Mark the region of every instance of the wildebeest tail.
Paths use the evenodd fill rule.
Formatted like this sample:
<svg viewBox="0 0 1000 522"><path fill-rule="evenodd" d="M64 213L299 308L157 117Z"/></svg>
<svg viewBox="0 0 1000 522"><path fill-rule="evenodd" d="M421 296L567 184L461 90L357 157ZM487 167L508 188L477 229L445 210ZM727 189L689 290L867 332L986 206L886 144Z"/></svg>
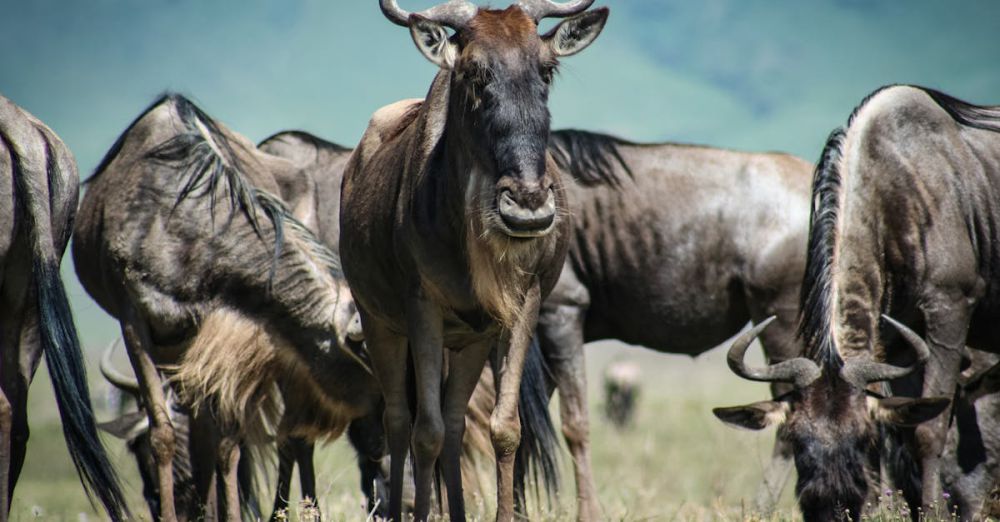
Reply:
<svg viewBox="0 0 1000 522"><path fill-rule="evenodd" d="M537 338L533 338L527 354L523 371L520 389L519 413L522 431L520 444L515 459L514 481L515 493L520 506L525 506L526 481L529 477L535 481L535 496L539 497L539 484L544 485L546 496L550 501L559 488L558 459L559 444L549 411L549 395L546 384L545 365Z"/></svg>
<svg viewBox="0 0 1000 522"><path fill-rule="evenodd" d="M59 271L62 250L65 246L65 237L56 238L51 204L59 198L50 196L68 188L60 178L61 170L72 166L59 164L47 135L43 132L46 138L46 181L25 171L17 153L11 154L15 187L16 203L23 211L24 225L29 234L32 250L32 267L37 300L39 336L54 390L66 443L73 463L89 495L96 496L113 520L123 520L129 513L116 473L99 438L90 398L84 362L68 299Z"/></svg>

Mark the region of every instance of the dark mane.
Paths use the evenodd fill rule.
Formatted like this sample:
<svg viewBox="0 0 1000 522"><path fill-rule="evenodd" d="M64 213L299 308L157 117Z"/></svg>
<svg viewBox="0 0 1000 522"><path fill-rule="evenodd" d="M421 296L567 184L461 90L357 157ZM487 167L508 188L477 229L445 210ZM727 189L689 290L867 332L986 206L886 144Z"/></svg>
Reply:
<svg viewBox="0 0 1000 522"><path fill-rule="evenodd" d="M839 170L839 161L845 133L841 127L831 132L815 172L813 181L806 269L800 296L800 313L798 335L804 342L807 356L826 365L839 368L843 362L834 344L830 323L832 262L836 241L840 199L841 177Z"/></svg>
<svg viewBox="0 0 1000 522"><path fill-rule="evenodd" d="M608 135L578 130L569 129L554 131L550 134L549 149L557 165L572 176L577 182L585 186L608 185L615 187L621 186L621 171L633 178L633 172L622 157L618 149L618 145L637 145L632 142Z"/></svg>
<svg viewBox="0 0 1000 522"><path fill-rule="evenodd" d="M917 87L925 92L954 119L958 122L967 126L994 132L1000 132L1000 106L980 106L968 103L939 91L929 88Z"/></svg>
<svg viewBox="0 0 1000 522"><path fill-rule="evenodd" d="M291 137L310 144L319 149L326 149L341 153L345 152L349 152L353 149L323 139L305 131L295 130L284 130L276 133L266 138L259 143L257 147L262 147L274 140L280 139L284 137Z"/></svg>

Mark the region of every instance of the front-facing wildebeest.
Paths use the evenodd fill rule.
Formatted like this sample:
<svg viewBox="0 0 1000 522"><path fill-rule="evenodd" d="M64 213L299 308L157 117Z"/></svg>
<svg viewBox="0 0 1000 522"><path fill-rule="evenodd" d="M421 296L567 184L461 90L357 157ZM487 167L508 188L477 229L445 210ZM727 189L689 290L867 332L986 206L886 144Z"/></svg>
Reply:
<svg viewBox="0 0 1000 522"><path fill-rule="evenodd" d="M715 411L725 421L755 428L784 420L783 436L791 442L799 475L797 489L801 509L808 520L831 519L836 509L857 519L867 496L874 491L871 474L878 471L878 424L883 421L916 427L893 429L902 434L919 466L921 493L910 501L927 505L941 499L940 460L949 422L947 398L954 394L965 345L996 353L1000 329L1000 278L993 263L1000 258L1000 206L1000 108L973 106L931 89L895 85L875 92L853 112L846 128L832 133L815 174L807 266L802 293L800 331L809 358L789 361L767 369L745 368L741 361L746 344L760 329L734 345L729 364L737 374L749 379L793 382L796 390L777 400ZM868 383L888 380L893 394L925 397L870 398ZM926 362L922 373L913 371Z"/></svg>
<svg viewBox="0 0 1000 522"><path fill-rule="evenodd" d="M385 422L391 458L390 516L400 521L403 463L412 442L415 466L415 514L418 521L426 520L430 509L432 474L439 455L452 519L465 519L459 461L466 406L491 350L496 346L497 404L490 422L498 471L498 520L513 519L513 459L519 442L518 392L524 360L535 326L541 301L555 284L565 256L571 225L558 170L547 153L549 128L548 91L559 58L579 52L597 38L608 16L607 8L585 11L594 0L576 0L560 4L547 0L523 0L504 10L481 9L464 0L454 0L416 14L401 10L394 0L381 0L381 9L390 21L409 28L415 44L424 56L441 68L424 101L402 101L377 111L346 169L341 202L341 249L345 273L356 298L374 368L386 403ZM568 17L545 35L538 35L537 23L547 17ZM451 350L446 381L442 384L443 345ZM408 386L408 369L412 363L415 387ZM410 399L415 401L415 419L411 426Z"/></svg>
<svg viewBox="0 0 1000 522"><path fill-rule="evenodd" d="M566 186L574 217L574 228L567 262L556 287L543 305L537 330L560 396L562 428L575 465L580 518L600 519L590 468L586 388L583 343L604 339L615 339L664 352L697 355L721 343L752 321L756 323L775 313L780 319L761 339L769 360L780 361L801 355L801 345L795 341L798 294L805 263L811 164L786 154L749 153L678 144L638 144L595 133L569 130L554 132L549 143L555 160L576 182ZM762 508L771 507L791 470L790 450L778 443L757 499ZM777 385L776 396L786 391Z"/></svg>
<svg viewBox="0 0 1000 522"><path fill-rule="evenodd" d="M199 437L213 456L193 464L215 463L225 486L220 495L228 520L239 520L239 504L235 478L241 438L255 434L261 414L278 423L269 407L279 385L284 402L318 405L308 417L277 428L301 436L316 432L336 436L353 420L378 410L380 397L376 383L356 359L355 343L349 336L356 311L337 259L289 209L299 206L286 192L298 169L286 160L259 152L251 142L221 126L183 97L168 94L152 105L117 140L89 182L77 222L73 250L77 272L85 288L103 309L120 321L129 358L138 380L150 424L150 440L155 460L161 519L176 520L172 467L175 439L159 369L177 371L173 378L184 400L193 403L195 415L212 419L204 424L217 429L212 443ZM211 473L198 486L201 501L209 497Z"/></svg>
<svg viewBox="0 0 1000 522"><path fill-rule="evenodd" d="M89 494L95 494L112 519L120 520L128 513L117 478L98 436L90 400L84 363L71 312L59 271L62 256L68 242L77 205L79 180L74 159L65 145L48 127L4 97L0 95L0 389L0 521L7 521L12 494L24 462L28 437L27 406L28 389L43 354L50 374L70 456Z"/></svg>

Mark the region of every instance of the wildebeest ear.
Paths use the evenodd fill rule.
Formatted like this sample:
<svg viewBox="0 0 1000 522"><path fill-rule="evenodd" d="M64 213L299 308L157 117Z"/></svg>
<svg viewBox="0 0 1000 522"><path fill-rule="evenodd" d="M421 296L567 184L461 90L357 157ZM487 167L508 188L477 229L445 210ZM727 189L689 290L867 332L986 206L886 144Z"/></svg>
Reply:
<svg viewBox="0 0 1000 522"><path fill-rule="evenodd" d="M892 397L880 399L868 397L869 407L874 409L875 418L883 422L904 426L915 426L936 417L944 411L950 404L950 399L943 397L925 398Z"/></svg>
<svg viewBox="0 0 1000 522"><path fill-rule="evenodd" d="M789 403L785 401L762 401L746 405L713 409L713 414L722 421L733 426L754 430L759 430L772 425L779 424L784 421L790 409Z"/></svg>
<svg viewBox="0 0 1000 522"><path fill-rule="evenodd" d="M99 429L108 433L117 438L128 441L133 440L147 430L149 426L148 417L144 412L130 412L110 421L104 422L97 425Z"/></svg>
<svg viewBox="0 0 1000 522"><path fill-rule="evenodd" d="M410 17L410 29L411 35L418 49L429 60L442 68L451 69L454 65L458 55L458 46L450 40L447 30L443 25L413 13Z"/></svg>
<svg viewBox="0 0 1000 522"><path fill-rule="evenodd" d="M556 56L569 56L580 52L592 43L599 35L605 26L609 13L609 8L603 7L582 13L564 20L541 38L548 44Z"/></svg>

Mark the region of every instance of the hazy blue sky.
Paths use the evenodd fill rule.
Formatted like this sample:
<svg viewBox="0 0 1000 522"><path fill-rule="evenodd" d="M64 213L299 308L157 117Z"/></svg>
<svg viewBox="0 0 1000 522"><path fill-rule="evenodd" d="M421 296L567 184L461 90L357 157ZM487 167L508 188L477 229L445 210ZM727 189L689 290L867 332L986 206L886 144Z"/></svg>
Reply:
<svg viewBox="0 0 1000 522"><path fill-rule="evenodd" d="M751 150L785 150L814 161L827 135L867 93L886 83L916 83L936 87L966 100L983 104L1000 104L1000 1L804 0L598 0L613 10L603 36L581 55L566 59L551 98L554 126L603 130L638 140L672 140ZM190 96L212 115L256 141L281 129L300 128L350 146L359 138L372 111L396 99L423 96L436 70L417 53L406 31L384 20L374 0L275 0L269 1L151 0L4 0L0 22L0 92L44 120L74 151L83 175L88 175L119 133L159 93L169 88ZM76 283L68 256L66 272L85 343L104 342L118 333ZM426 0L398 0L404 8L416 10L433 4Z"/></svg>

